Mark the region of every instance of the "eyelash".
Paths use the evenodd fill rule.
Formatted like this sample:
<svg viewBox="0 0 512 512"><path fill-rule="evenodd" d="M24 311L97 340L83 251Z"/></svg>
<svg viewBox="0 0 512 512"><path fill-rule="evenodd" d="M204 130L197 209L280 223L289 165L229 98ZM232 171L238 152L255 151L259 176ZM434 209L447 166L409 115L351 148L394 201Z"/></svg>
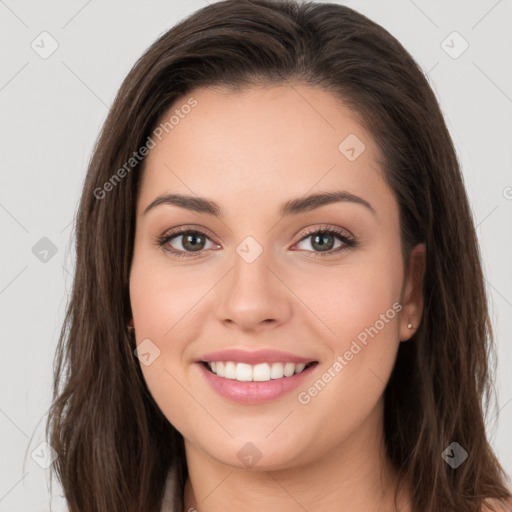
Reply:
<svg viewBox="0 0 512 512"><path fill-rule="evenodd" d="M333 249L324 252L306 251L313 254L308 257L321 258L346 250L356 247L357 243L355 239L346 235L341 229L324 227L320 228L316 227L307 230L297 243L301 242L314 234L330 234L335 235L344 245L334 250ZM187 234L199 234L210 239L207 233L199 229L193 229L186 227L182 227L170 233L157 238L157 245L167 252L178 257L186 257L193 258L201 254L207 250L204 249L195 253L185 251L178 251L174 249L166 247L167 243L177 236Z"/></svg>

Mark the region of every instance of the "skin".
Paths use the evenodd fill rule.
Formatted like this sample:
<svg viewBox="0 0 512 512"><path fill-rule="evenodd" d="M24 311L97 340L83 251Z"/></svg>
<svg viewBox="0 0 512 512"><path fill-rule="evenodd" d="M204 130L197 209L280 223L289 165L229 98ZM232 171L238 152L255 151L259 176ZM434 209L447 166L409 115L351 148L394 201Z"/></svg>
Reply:
<svg viewBox="0 0 512 512"><path fill-rule="evenodd" d="M193 96L199 103L149 152L139 192L134 252L130 280L130 294L137 344L148 338L161 352L149 366L140 365L149 389L165 416L184 435L189 476L185 489L185 512L192 506L199 511L296 511L344 510L391 511L396 475L385 454L383 438L383 393L393 367L400 342L411 338L422 314L421 288L426 248L419 244L412 252L410 274L405 275L401 249L398 205L377 164L379 153L371 137L350 109L322 89L298 85L255 87L234 93L218 88L200 88L176 104L171 111ZM195 363L204 353L237 346L249 350L272 347L320 362L305 385L269 403L241 406L212 391ZM300 404L296 396L317 381L365 328L373 325L396 302L403 307L308 404ZM309 194L344 189L368 201L376 212L354 202L340 202L282 219L278 209L283 202ZM144 214L144 209L162 193L178 193L209 198L220 205L224 216L217 218L163 203ZM321 252L313 237L303 238L308 227L340 228L355 238L359 245L336 252L341 243L337 238L329 256L310 257ZM166 253L155 240L180 225L207 231L198 257L179 234L166 245L186 253L182 258ZM356 134L367 148L352 162L337 147L349 134ZM264 252L250 265L235 250L248 235L255 239ZM255 466L249 469L236 454L250 441L262 455ZM400 510L409 511L407 488L399 494Z"/></svg>

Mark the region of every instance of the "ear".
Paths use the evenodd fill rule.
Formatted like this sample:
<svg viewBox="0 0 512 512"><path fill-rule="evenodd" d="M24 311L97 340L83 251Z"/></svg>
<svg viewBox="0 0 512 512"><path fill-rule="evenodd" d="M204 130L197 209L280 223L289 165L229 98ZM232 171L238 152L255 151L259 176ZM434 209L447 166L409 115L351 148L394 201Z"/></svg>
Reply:
<svg viewBox="0 0 512 512"><path fill-rule="evenodd" d="M417 245L411 252L409 262L409 271L405 279L402 291L401 303L403 307L400 316L400 341L406 341L412 337L416 331L420 323L423 310L423 285L426 263L426 245L423 243ZM412 329L408 326L412 323Z"/></svg>

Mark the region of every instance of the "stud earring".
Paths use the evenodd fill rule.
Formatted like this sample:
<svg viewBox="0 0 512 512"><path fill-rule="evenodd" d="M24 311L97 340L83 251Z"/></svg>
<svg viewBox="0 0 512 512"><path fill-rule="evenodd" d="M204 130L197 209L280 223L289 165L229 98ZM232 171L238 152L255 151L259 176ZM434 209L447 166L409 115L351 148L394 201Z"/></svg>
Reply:
<svg viewBox="0 0 512 512"><path fill-rule="evenodd" d="M409 322L407 327L410 329L413 329L413 325L410 323Z"/></svg>
<svg viewBox="0 0 512 512"><path fill-rule="evenodd" d="M128 322L127 326L128 330L130 333L134 331L135 330L134 323L133 319L132 319Z"/></svg>

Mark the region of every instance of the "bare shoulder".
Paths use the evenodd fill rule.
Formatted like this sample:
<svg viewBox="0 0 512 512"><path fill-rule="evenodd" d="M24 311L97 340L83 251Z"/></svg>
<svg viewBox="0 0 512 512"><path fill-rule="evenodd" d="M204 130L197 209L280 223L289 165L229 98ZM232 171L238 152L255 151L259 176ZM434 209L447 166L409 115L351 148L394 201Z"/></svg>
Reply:
<svg viewBox="0 0 512 512"><path fill-rule="evenodd" d="M492 505L494 512L512 512L512 499L506 500L488 499L482 508L482 512L490 512L493 510L487 505Z"/></svg>

